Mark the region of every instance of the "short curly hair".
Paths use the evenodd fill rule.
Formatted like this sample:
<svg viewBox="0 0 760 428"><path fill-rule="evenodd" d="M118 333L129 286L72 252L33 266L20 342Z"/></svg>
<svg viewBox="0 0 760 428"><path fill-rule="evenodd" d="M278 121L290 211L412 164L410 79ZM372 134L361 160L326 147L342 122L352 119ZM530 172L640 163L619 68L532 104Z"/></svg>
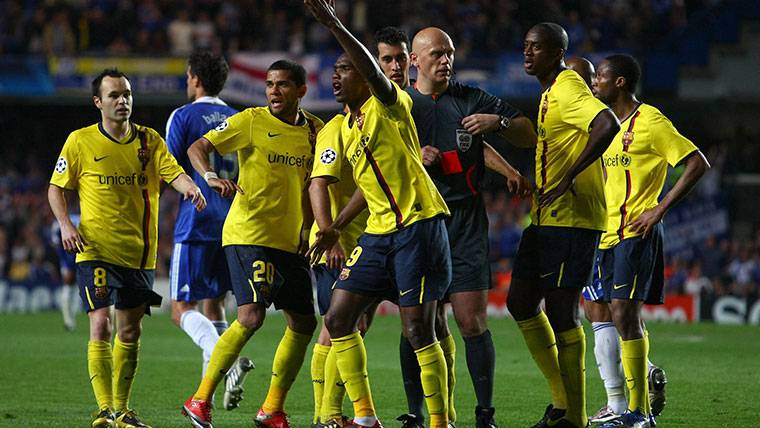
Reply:
<svg viewBox="0 0 760 428"><path fill-rule="evenodd" d="M215 54L207 50L197 50L192 53L188 62L190 74L199 79L207 95L212 96L218 95L222 90L227 79L229 71L229 67L223 56Z"/></svg>

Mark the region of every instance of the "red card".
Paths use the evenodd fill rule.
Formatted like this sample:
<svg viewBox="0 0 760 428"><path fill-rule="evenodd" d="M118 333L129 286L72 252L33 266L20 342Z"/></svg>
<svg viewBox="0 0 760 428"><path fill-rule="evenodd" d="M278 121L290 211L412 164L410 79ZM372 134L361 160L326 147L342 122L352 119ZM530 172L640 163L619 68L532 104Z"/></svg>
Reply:
<svg viewBox="0 0 760 428"><path fill-rule="evenodd" d="M459 158L458 151L456 150L450 150L452 151L442 152L441 155L441 164L443 171L445 175L450 175L460 173L463 171L462 165Z"/></svg>

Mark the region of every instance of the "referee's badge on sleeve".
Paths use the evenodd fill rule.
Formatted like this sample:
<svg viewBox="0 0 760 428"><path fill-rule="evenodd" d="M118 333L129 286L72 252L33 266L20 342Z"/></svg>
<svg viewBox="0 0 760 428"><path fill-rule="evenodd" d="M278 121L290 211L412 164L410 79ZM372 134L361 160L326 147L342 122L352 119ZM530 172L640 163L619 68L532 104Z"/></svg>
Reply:
<svg viewBox="0 0 760 428"><path fill-rule="evenodd" d="M63 157L59 157L56 163L55 170L58 174L63 174L67 169L68 165L67 160Z"/></svg>
<svg viewBox="0 0 760 428"><path fill-rule="evenodd" d="M472 144L472 136L469 132L464 129L456 129L456 141L459 148L463 153L469 150Z"/></svg>

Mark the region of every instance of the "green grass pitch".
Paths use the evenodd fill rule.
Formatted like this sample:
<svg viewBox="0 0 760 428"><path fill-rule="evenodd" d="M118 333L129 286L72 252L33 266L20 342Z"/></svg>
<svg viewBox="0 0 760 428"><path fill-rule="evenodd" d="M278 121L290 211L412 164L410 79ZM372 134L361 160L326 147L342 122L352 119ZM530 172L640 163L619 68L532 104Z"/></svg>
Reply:
<svg viewBox="0 0 760 428"><path fill-rule="evenodd" d="M669 378L667 407L658 422L658 427L760 427L760 331L759 327L651 323L652 359L665 368ZM0 427L89 427L89 413L96 407L88 380L86 364L87 319L80 315L78 330L72 334L64 332L58 313L0 316ZM166 314L145 319L139 370L131 402L143 419L155 428L186 427L190 425L180 414L181 403L195 390L200 377L201 353L184 333L175 327ZM528 353L514 322L508 319L491 319L490 325L497 351L497 371L494 397L497 422L501 428L530 426L540 417L549 399L546 385ZM379 415L387 428L399 426L394 418L406 410L398 360L399 320L395 317L378 317L366 340L372 389ZM254 360L258 367L247 377L245 399L239 409L230 412L219 409L213 414L216 427L251 427L253 416L263 400L269 380L272 356L284 328L283 317L271 314L262 330L247 344L243 353ZM309 377L310 351L285 405L295 427L309 427L313 410L312 389ZM467 372L463 343L456 332L458 349L456 405L459 417L457 427L473 427L474 394ZM604 401L603 389L593 358L593 334L587 329L588 412L593 414ZM221 405L221 392L216 400Z"/></svg>

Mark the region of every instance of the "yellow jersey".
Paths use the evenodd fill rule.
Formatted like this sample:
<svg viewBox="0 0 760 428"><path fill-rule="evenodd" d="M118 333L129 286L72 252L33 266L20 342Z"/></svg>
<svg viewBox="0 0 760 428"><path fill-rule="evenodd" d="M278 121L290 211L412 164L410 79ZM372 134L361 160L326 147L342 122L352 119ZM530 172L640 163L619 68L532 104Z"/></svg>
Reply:
<svg viewBox="0 0 760 428"><path fill-rule="evenodd" d="M322 121L314 115L303 111L299 111L299 122L295 125L287 123L272 115L268 107L254 107L245 110L228 118L218 126L204 135L221 155L237 152L239 167L238 183L246 194L236 193L223 227L222 240L224 245L258 245L296 253L300 243L300 232L303 225L302 203L304 190L312 169L316 136L322 125Z"/></svg>
<svg viewBox="0 0 760 428"><path fill-rule="evenodd" d="M372 234L390 234L418 221L431 218L441 214L449 214L448 207L421 163L420 146L416 129L411 113L412 99L392 81L398 100L389 107L372 95L361 107L356 124L350 116L343 121L341 136L345 151L344 155L353 169L354 182L361 189L368 205L369 215L366 232Z"/></svg>
<svg viewBox="0 0 760 428"><path fill-rule="evenodd" d="M577 73L569 69L561 71L551 86L542 93L538 116L538 143L535 156L537 193L534 197L531 213L532 223L536 225L574 227L601 231L605 229L606 221L603 172L601 162L595 162L575 177L574 185L548 207L538 208L537 197L557 186L569 168L578 158L585 147L589 136L589 127L594 118L608 107L594 97L587 85Z"/></svg>
<svg viewBox="0 0 760 428"><path fill-rule="evenodd" d="M130 131L123 139L118 140L109 135L100 123L73 132L68 136L56 164L50 183L62 188L77 191L80 200L81 218L79 230L87 244L84 252L77 254L76 262L101 261L133 269L155 269L157 248L160 180L170 183L180 175L183 171L157 132L149 127L131 124Z"/></svg>
<svg viewBox="0 0 760 428"><path fill-rule="evenodd" d="M344 151L341 136L341 127L345 118L344 114L339 114L327 122L317 136L316 155L312 177L325 177L336 182L328 187L331 213L334 219L350 200L356 189L356 185L353 179L351 166L343 155ZM365 230L369 214L369 210L364 210L343 229L339 240L341 247L347 256L356 245L358 238ZM319 229L315 221L311 231L310 242L314 242L316 233Z"/></svg>
<svg viewBox="0 0 760 428"><path fill-rule="evenodd" d="M603 159L607 177L605 187L607 214L607 228L600 241L600 248L606 249L617 245L621 240L640 235L630 229L631 222L638 218L643 212L656 206L665 181L668 165L675 166L689 155L698 149L692 142L680 134L669 120L655 107L641 103L627 118L621 121L621 128L604 154Z"/></svg>

